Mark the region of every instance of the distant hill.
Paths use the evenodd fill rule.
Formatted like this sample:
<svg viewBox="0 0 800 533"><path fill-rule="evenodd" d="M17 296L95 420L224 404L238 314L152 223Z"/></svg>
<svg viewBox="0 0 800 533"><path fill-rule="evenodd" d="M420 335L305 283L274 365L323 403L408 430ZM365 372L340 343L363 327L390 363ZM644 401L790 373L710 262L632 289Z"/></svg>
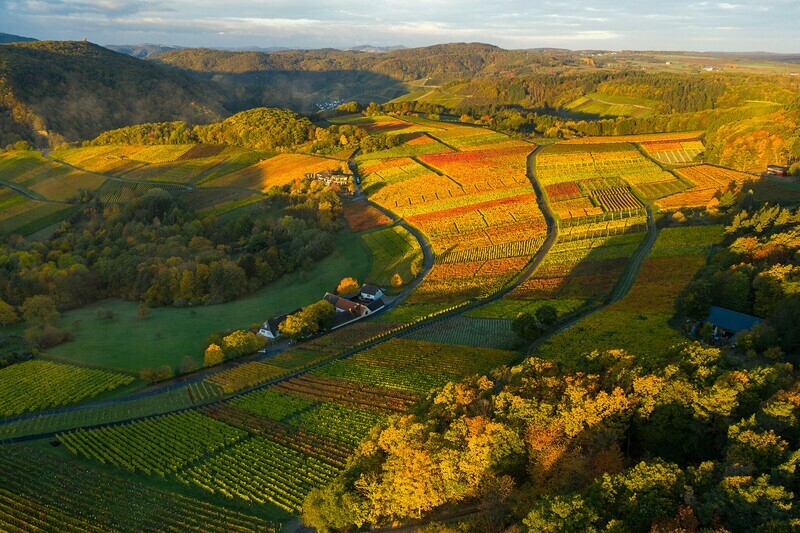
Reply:
<svg viewBox="0 0 800 533"><path fill-rule="evenodd" d="M153 44L140 44L138 45L106 45L105 47L116 52L128 55L141 59L171 51L181 49L181 47L159 45Z"/></svg>
<svg viewBox="0 0 800 533"><path fill-rule="evenodd" d="M208 122L228 114L222 103L223 99L214 86L187 74L155 63L139 60L87 42L42 41L29 43L17 43L0 46L0 147L25 137L43 142L46 136L53 142L91 138L108 129L145 122L184 120L197 123Z"/></svg>
<svg viewBox="0 0 800 533"><path fill-rule="evenodd" d="M154 60L188 70L204 72L303 71L309 72L332 71L366 71L389 76L399 80L409 81L424 78L454 79L501 72L528 73L542 67L554 67L579 64L579 56L573 52L557 50L505 50L495 46L481 43L455 43L420 48L391 50L383 53L366 53L357 49L345 50L324 49L314 50L293 50L270 53L256 52L238 52L207 49L186 49L168 52L151 58ZM358 47L365 50L369 47Z"/></svg>
<svg viewBox="0 0 800 533"><path fill-rule="evenodd" d="M14 43L21 42L33 42L37 41L36 39L10 34L0 32L0 44Z"/></svg>

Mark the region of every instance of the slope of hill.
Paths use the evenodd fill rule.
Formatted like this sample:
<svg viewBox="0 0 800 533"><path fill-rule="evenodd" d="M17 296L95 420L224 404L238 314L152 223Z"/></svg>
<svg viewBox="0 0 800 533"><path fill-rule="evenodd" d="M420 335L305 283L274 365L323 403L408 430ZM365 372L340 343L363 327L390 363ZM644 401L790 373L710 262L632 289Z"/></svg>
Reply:
<svg viewBox="0 0 800 533"><path fill-rule="evenodd" d="M21 42L34 42L38 40L31 38L17 35L4 33L0 32L0 44L14 43Z"/></svg>
<svg viewBox="0 0 800 533"><path fill-rule="evenodd" d="M18 43L0 47L0 146L23 138L43 140L49 136L51 142L90 138L107 129L147 121L184 120L192 122L208 122L226 113L220 96L213 86L157 64L142 61L87 42L67 42L44 41L31 43Z"/></svg>

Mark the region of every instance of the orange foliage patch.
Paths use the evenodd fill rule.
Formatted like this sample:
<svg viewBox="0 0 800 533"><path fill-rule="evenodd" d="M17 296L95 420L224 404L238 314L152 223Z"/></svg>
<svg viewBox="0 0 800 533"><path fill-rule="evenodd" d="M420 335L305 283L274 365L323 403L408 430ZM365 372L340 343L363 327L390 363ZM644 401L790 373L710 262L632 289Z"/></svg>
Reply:
<svg viewBox="0 0 800 533"><path fill-rule="evenodd" d="M252 189L264 192L273 186L280 186L290 183L296 179L304 178L306 174L320 172L326 170L341 170L343 162L315 156L299 154L281 154L210 182L209 186L217 187L221 186Z"/></svg>

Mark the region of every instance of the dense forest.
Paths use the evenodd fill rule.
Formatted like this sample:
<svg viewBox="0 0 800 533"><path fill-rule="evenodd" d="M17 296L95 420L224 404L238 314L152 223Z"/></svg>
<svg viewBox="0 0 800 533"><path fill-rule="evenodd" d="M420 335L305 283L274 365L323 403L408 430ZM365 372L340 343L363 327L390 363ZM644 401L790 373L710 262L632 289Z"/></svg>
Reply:
<svg viewBox="0 0 800 533"><path fill-rule="evenodd" d="M141 61L87 42L43 42L19 43L0 46L0 145L4 146L21 139L36 140L42 144L56 144L65 140L72 141L90 138L105 130L124 125L151 121L182 120L193 122L207 122L227 114L222 104L223 98L214 87L181 72L150 62Z"/></svg>
<svg viewBox="0 0 800 533"><path fill-rule="evenodd" d="M368 137L366 131L356 126L348 125L316 126L306 117L285 109L267 108L257 108L238 113L223 120L205 125L192 126L184 121L141 124L104 132L88 144L95 145L114 145L127 144L150 145L198 143L230 145L259 150L286 150L302 148L313 153L327 153L359 145L367 151L371 151L378 140L387 136Z"/></svg>
<svg viewBox="0 0 800 533"><path fill-rule="evenodd" d="M462 524L460 531L501 531L515 523L529 531L666 531L706 529L736 531L791 531L800 519L792 503L800 487L797 469L800 458L798 378L780 348L796 354L800 316L798 281L798 212L769 206L742 210L727 227L725 244L677 302L676 318L707 313L711 302L771 318L742 336L738 354L696 342L649 358L635 357L621 350L597 351L555 361L531 357L519 365L448 385L432 394L408 415L392 418L361 444L345 471L335 482L308 495L303 519L325 532L423 517L443 506L469 504L482 512L477 522Z"/></svg>

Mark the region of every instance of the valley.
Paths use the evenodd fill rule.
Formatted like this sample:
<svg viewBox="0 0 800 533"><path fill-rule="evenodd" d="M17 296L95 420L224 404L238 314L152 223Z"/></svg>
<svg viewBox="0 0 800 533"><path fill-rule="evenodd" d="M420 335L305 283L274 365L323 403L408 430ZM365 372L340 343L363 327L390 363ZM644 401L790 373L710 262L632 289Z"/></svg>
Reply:
<svg viewBox="0 0 800 533"><path fill-rule="evenodd" d="M317 51L239 52L179 48L139 60L86 43L37 42L0 46L3 99L0 197L0 530L83 531L201 530L206 531L348 531L416 525L433 532L439 519L458 516L440 531L711 530L789 530L797 524L798 401L800 212L799 81L758 60L731 73L696 72L686 55L632 54L607 57L568 51L507 50L475 43L383 52ZM62 76L53 53L87 68L79 77L97 103L110 87L94 65L106 61L111 76L130 74L107 101L140 102L163 93L145 114L98 112L98 119L75 123L75 113L52 102L72 100L74 79L58 97L38 95L25 76ZM755 326L733 331L709 319L711 308L749 317ZM646 57L681 65L649 73L632 69ZM153 78L147 95L133 94L140 76ZM346 325L334 328L339 313L358 313ZM786 176L767 174L766 163L786 168ZM272 320L276 338L257 335ZM341 101L330 109L312 109L319 101ZM371 310L364 291L384 304ZM347 297L334 308L326 293Z"/></svg>

